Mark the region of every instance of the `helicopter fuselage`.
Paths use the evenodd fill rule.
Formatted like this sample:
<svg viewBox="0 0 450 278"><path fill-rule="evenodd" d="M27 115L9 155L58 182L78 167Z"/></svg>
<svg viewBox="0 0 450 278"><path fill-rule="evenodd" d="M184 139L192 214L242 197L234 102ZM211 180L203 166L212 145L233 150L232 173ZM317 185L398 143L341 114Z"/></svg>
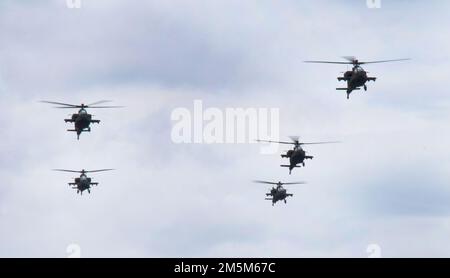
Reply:
<svg viewBox="0 0 450 278"><path fill-rule="evenodd" d="M82 130L88 129L92 120L92 115L87 113L78 113L72 115L72 121L74 122L75 128L75 129L83 131Z"/></svg>
<svg viewBox="0 0 450 278"><path fill-rule="evenodd" d="M87 112L84 108L83 108L78 111L79 112L71 115L73 116L69 119L65 119L64 121L74 123L74 129L72 130L67 130L70 131L74 131L78 134L77 135L78 140L80 135L83 131L87 131L90 132L90 124L93 123L100 123L100 120L94 120L92 119L92 115L88 113Z"/></svg>
<svg viewBox="0 0 450 278"><path fill-rule="evenodd" d="M81 174L79 178L75 178L75 184L78 191L78 192L82 192L85 190L89 190L91 187L91 183L92 179L88 177L84 174Z"/></svg>
<svg viewBox="0 0 450 278"><path fill-rule="evenodd" d="M302 163L304 163L304 161L306 157L306 153L303 149L300 148L292 150L291 154L289 158L290 162L290 164L295 166L296 165Z"/></svg>
<svg viewBox="0 0 450 278"><path fill-rule="evenodd" d="M305 151L300 147L296 147L292 150L288 150L286 154L282 155L283 158L289 158L289 171L291 172L293 168L297 167L298 164L302 164L304 167L305 163L304 161L307 159L311 159L314 157L310 156L307 156Z"/></svg>
<svg viewBox="0 0 450 278"><path fill-rule="evenodd" d="M367 74L365 71L361 70L362 71L348 71L344 74L344 78L346 78L347 84L349 89L353 90L359 87L360 87L364 86L367 81Z"/></svg>
<svg viewBox="0 0 450 278"><path fill-rule="evenodd" d="M338 88L338 90L346 90L347 92L347 98L353 90L359 90L360 87L364 87L364 90L367 90L366 83L368 81L374 81L377 79L374 77L368 77L366 72L363 68L359 66L355 66L352 70L353 71L346 71L343 76L344 77L338 77L338 81L346 81L347 83L347 88Z"/></svg>
<svg viewBox="0 0 450 278"><path fill-rule="evenodd" d="M279 187L271 189L271 192L266 194L267 196L271 196L272 198L272 205L279 201L284 201L286 204L286 198L290 196L293 196L293 194L291 194L287 193L286 189L280 186Z"/></svg>

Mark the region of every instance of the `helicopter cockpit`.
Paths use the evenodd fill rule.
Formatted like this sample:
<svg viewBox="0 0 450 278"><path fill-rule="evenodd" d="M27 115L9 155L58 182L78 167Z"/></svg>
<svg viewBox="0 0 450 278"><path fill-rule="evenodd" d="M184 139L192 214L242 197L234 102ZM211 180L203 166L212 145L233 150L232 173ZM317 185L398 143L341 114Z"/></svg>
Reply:
<svg viewBox="0 0 450 278"><path fill-rule="evenodd" d="M83 115L87 114L87 111L83 108L79 110L79 114L83 114Z"/></svg>
<svg viewBox="0 0 450 278"><path fill-rule="evenodd" d="M363 72L364 70L361 66L357 65L355 65L353 69L354 72Z"/></svg>

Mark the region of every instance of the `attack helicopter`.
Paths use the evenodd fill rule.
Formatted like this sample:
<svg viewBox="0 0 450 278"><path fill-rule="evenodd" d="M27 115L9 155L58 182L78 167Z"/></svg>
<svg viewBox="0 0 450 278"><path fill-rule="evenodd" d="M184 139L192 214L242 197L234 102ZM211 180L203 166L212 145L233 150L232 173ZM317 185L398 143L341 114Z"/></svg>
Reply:
<svg viewBox="0 0 450 278"><path fill-rule="evenodd" d="M272 205L273 207L275 203L279 201L284 201L285 205L287 202L286 198L288 197L292 197L294 195L290 193L287 193L287 190L282 186L284 185L305 184L307 183L305 182L288 182L284 183L280 181L276 183L274 182L263 181L259 180L256 180L253 182L258 183L276 185L276 187L273 186L270 190L270 192L266 194L267 198L266 196L265 200L270 200L272 201Z"/></svg>
<svg viewBox="0 0 450 278"><path fill-rule="evenodd" d="M309 159L313 159L313 156L306 155L306 151L300 146L305 145L327 144L334 143L339 143L338 141L318 142L311 142L309 143L299 142L299 136L291 136L290 138L292 142L279 141L263 140L255 140L258 142L265 142L272 143L287 144L294 145L293 149L288 151L280 156L283 158L289 158L289 165L280 165L281 167L285 167L289 168L289 175L293 169L300 167L298 164L305 166L305 160Z"/></svg>
<svg viewBox="0 0 450 278"><path fill-rule="evenodd" d="M92 178L88 177L86 173L91 173L108 171L115 170L113 169L108 169L92 170L88 171L83 169L84 170L79 171L75 170L57 169L52 169L55 171L67 172L74 173L80 173L80 177L76 178L74 178L74 182L67 183L72 187L72 188L77 190L77 195L79 192L81 196L83 192L83 191L87 190L89 194L91 189L93 185L97 186L99 182L92 182Z"/></svg>
<svg viewBox="0 0 450 278"><path fill-rule="evenodd" d="M361 62L353 56L343 56L342 58L346 59L348 62L321 61L303 61L306 63L315 63L338 64L348 64L353 65L352 71L346 71L342 77L337 77L338 81L347 81L347 88L336 88L336 90L342 90L346 91L347 95L347 99L349 99L349 96L353 90L359 90L362 86L366 92L367 88L366 82L371 81L376 81L377 77L368 77L367 72L360 65L367 64L381 63L411 60L407 58L403 59L385 60L365 62Z"/></svg>
<svg viewBox="0 0 450 278"><path fill-rule="evenodd" d="M107 100L104 100L96 102L86 105L85 104L77 105L64 103L49 101L41 101L42 103L46 103L60 105L54 108L67 109L79 109L78 113L72 114L71 119L63 119L67 123L74 123L74 129L68 129L67 131L73 132L77 132L77 137L78 141L82 132L91 132L90 124L95 123L99 124L101 120L96 120L92 119L92 115L87 112L86 108L120 108L124 106L97 106L104 103L111 101Z"/></svg>

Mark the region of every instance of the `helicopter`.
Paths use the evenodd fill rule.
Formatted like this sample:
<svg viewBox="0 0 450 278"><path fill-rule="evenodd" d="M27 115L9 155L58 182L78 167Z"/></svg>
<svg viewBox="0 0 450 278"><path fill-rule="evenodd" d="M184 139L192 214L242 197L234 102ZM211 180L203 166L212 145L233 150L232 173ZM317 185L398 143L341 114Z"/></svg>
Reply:
<svg viewBox="0 0 450 278"><path fill-rule="evenodd" d="M258 142L278 143L281 144L290 144L295 146L292 150L288 150L286 153L281 155L282 158L289 158L289 165L280 165L281 167L285 167L289 168L289 175L293 169L300 166L298 164L305 166L305 160L309 159L313 159L313 156L306 155L306 151L300 146L304 145L325 144L335 143L339 143L338 141L318 142L313 142L307 143L299 142L299 136L291 136L290 138L293 142L278 141L264 140L255 140Z"/></svg>
<svg viewBox="0 0 450 278"><path fill-rule="evenodd" d="M267 198L266 196L265 200L271 200L272 202L272 207L278 201L284 201L285 205L287 202L286 198L288 197L292 197L294 195L290 193L287 193L287 190L282 186L284 185L305 184L307 183L305 182L291 182L283 183L280 181L276 183L274 182L263 181L259 180L256 180L253 182L258 183L275 185L277 186L270 189L270 193L266 193Z"/></svg>
<svg viewBox="0 0 450 278"><path fill-rule="evenodd" d="M336 88L336 90L345 90L347 94L347 99L349 99L349 96L353 90L360 90L360 87L363 87L366 92L367 88L366 82L371 81L376 81L377 77L368 77L367 72L360 65L366 64L381 63L411 60L407 58L403 59L385 60L365 62L361 62L353 56L343 56L343 58L349 61L347 62L321 61L303 61L306 63L315 63L338 64L348 64L353 65L352 71L346 71L342 77L337 77L338 81L347 81L347 88Z"/></svg>
<svg viewBox="0 0 450 278"><path fill-rule="evenodd" d="M72 188L77 190L77 195L79 192L81 196L83 192L83 191L87 190L89 194L91 189L93 185L97 186L99 182L92 182L92 178L89 177L85 174L90 173L108 171L115 170L113 169L108 169L92 170L88 171L83 169L80 171L74 170L58 169L54 169L52 170L57 171L75 173L80 173L80 177L78 178L74 178L74 182L70 182L68 186L73 186Z"/></svg>
<svg viewBox="0 0 450 278"><path fill-rule="evenodd" d="M54 108L69 109L74 108L79 109L78 113L72 114L71 119L64 119L65 123L71 122L69 123L74 123L74 129L69 129L66 131L77 132L77 139L78 141L82 132L91 132L90 124L95 123L99 124L101 120L96 120L92 119L92 115L87 112L86 108L120 108L124 106L99 106L97 105L111 101L107 100L101 100L103 101L98 101L87 105L83 104L79 105L69 104L57 102L49 101L42 101L40 102L52 104L61 105Z"/></svg>

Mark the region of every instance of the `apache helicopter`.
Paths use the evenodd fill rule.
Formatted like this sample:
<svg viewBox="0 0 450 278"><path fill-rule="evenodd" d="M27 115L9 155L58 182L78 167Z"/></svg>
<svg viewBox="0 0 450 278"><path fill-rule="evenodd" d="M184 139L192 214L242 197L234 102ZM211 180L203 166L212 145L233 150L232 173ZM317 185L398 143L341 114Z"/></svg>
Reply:
<svg viewBox="0 0 450 278"><path fill-rule="evenodd" d="M253 182L258 183L259 183L275 185L277 186L270 189L270 193L266 193L267 198L266 196L265 200L271 200L272 202L272 207L278 201L283 201L286 205L287 201L286 199L287 197L291 197L294 195L290 193L287 193L287 191L282 185L304 184L306 184L306 182L291 182L283 183L280 181L276 183L274 182L256 180Z"/></svg>
<svg viewBox="0 0 450 278"><path fill-rule="evenodd" d="M42 101L40 102L61 105L55 108L67 109L71 109L75 108L79 109L78 113L72 114L71 119L64 119L65 123L71 122L69 123L74 123L74 129L68 129L67 131L77 132L77 139L79 139L81 132L91 132L90 123L100 123L100 120L96 120L92 119L92 115L87 113L86 108L120 108L124 106L96 106L96 105L108 102L111 102L108 100L104 100L95 102L87 105L83 104L79 105L69 104L57 102L49 101Z"/></svg>
<svg viewBox="0 0 450 278"><path fill-rule="evenodd" d="M87 177L87 173L101 172L115 170L113 169L104 169L87 171L83 169L84 170L78 171L74 170L58 169L54 169L54 171L68 172L73 173L80 173L80 177L78 178L74 178L74 182L67 183L74 189L77 189L77 195L79 192L82 196L82 192L86 190L87 190L89 194L91 189L93 185L97 186L99 182L92 182L92 178Z"/></svg>
<svg viewBox="0 0 450 278"><path fill-rule="evenodd" d="M307 143L299 142L298 136L291 136L290 138L293 142L274 141L266 140L256 140L259 142L264 142L284 144L290 144L295 146L292 150L288 150L286 153L281 155L282 158L289 158L290 164L288 165L279 165L282 167L289 167L289 174L291 174L292 168L301 167L297 165L300 164L305 167L305 159L313 159L313 156L306 155L306 151L302 149L302 145L326 144L335 143L339 143L338 141L320 142L315 142Z"/></svg>
<svg viewBox="0 0 450 278"><path fill-rule="evenodd" d="M376 81L376 77L368 77L366 71L359 65L367 64L380 63L400 61L408 60L410 59L402 59L386 60L365 62L361 62L352 56L343 56L344 59L348 60L348 62L321 61L303 61L306 63L315 63L338 64L348 64L353 65L352 71L346 71L342 77L337 77L338 81L347 81L347 88L336 88L336 90L345 90L347 93L347 100L350 94L353 90L360 90L360 87L363 87L366 92L367 90L366 82L371 81Z"/></svg>

